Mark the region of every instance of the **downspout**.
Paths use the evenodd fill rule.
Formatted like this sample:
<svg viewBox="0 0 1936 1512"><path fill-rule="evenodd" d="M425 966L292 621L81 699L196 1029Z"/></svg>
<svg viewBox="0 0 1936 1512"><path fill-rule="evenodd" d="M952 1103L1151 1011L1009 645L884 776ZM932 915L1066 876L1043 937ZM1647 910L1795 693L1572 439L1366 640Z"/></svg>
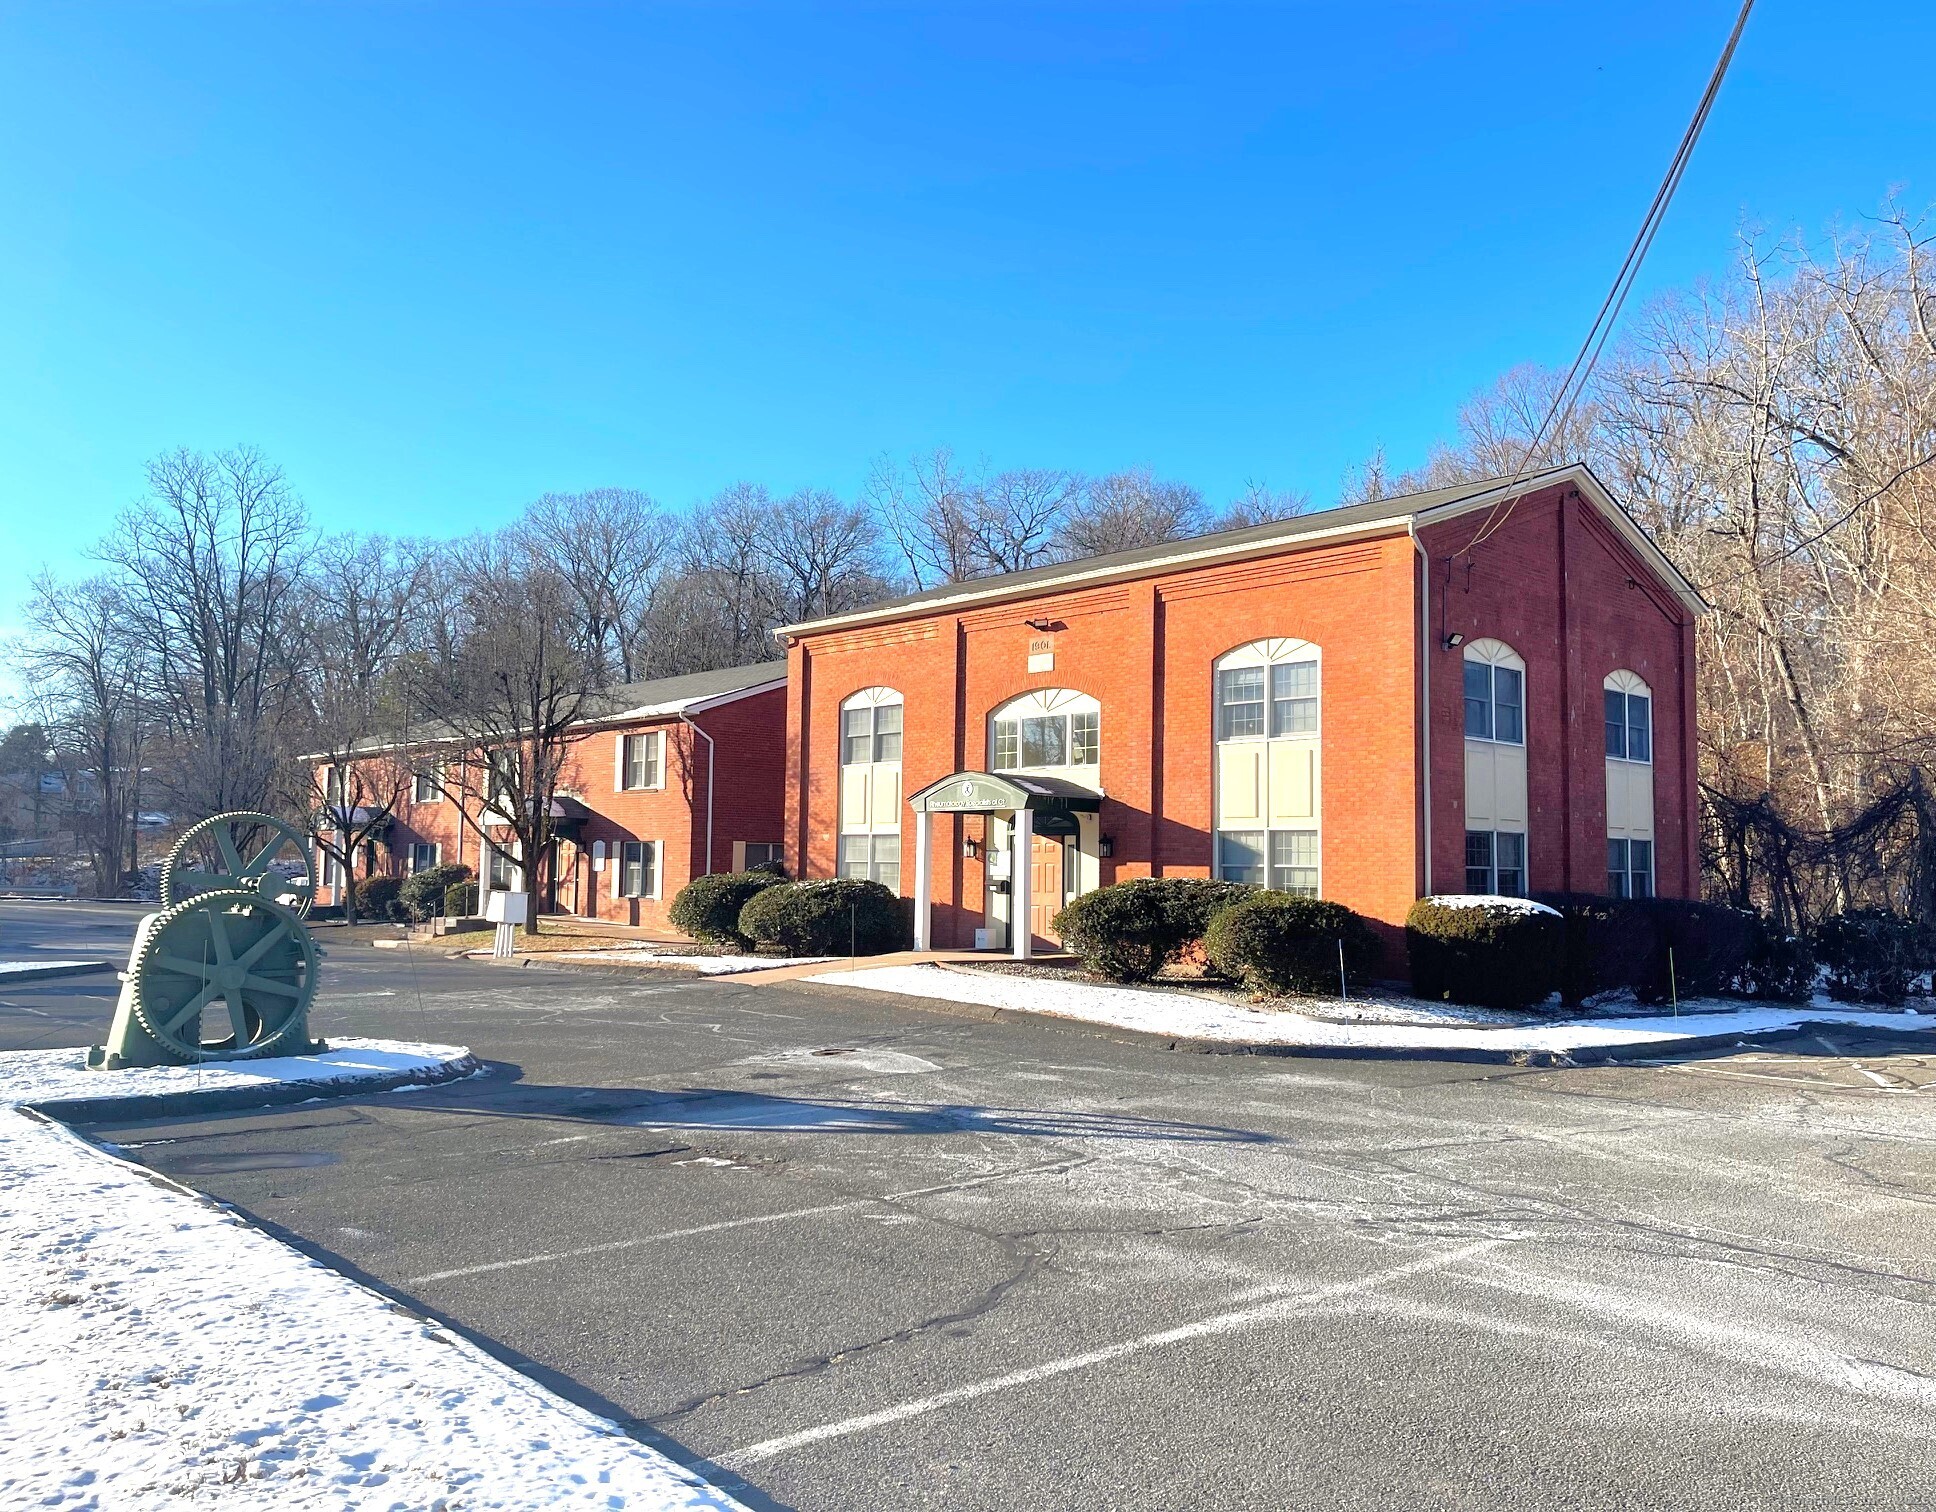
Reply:
<svg viewBox="0 0 1936 1512"><path fill-rule="evenodd" d="M1429 557L1418 536L1415 516L1407 519L1407 529L1420 563L1420 581L1418 633L1420 726L1422 743L1422 837L1424 892L1427 897L1433 894L1432 852L1431 739L1429 604L1431 574Z"/></svg>
<svg viewBox="0 0 1936 1512"><path fill-rule="evenodd" d="M716 749L713 737L681 710L679 718L708 744L706 839L705 848L705 875L712 875L713 867L714 793L714 768Z"/></svg>

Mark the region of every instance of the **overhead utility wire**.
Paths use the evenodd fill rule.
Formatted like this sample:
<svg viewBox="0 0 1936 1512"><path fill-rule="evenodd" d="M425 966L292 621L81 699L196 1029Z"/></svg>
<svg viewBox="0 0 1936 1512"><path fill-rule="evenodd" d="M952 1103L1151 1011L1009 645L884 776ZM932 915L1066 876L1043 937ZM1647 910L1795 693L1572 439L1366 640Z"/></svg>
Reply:
<svg viewBox="0 0 1936 1512"><path fill-rule="evenodd" d="M1494 501L1479 529L1458 555L1469 553L1504 526L1517 502L1512 493L1527 473L1549 432L1557 434L1571 417L1606 344L1687 167L1725 77L1755 0L1743 0L1737 19L1669 167L1591 327L1545 417L1521 457L1500 499Z"/></svg>

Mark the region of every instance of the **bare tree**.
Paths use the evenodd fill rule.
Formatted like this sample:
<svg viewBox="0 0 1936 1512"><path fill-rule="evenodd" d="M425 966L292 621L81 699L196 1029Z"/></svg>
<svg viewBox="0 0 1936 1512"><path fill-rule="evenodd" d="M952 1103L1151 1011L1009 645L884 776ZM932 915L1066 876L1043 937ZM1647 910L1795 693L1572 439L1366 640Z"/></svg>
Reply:
<svg viewBox="0 0 1936 1512"><path fill-rule="evenodd" d="M18 652L40 712L57 739L93 777L90 800L73 817L87 848L97 897L120 894L124 875L138 866L137 842L143 761L148 732L141 685L147 666L128 624L128 606L119 585L101 576L74 584L58 582L44 572L35 579L29 613L34 629Z"/></svg>
<svg viewBox="0 0 1936 1512"><path fill-rule="evenodd" d="M656 580L671 558L679 534L678 525L646 494L634 489L602 488L575 494L547 494L531 505L513 528L513 536L528 554L567 583L578 606L579 634L588 662L599 680L629 682L642 675L640 664L641 637Z"/></svg>
<svg viewBox="0 0 1936 1512"><path fill-rule="evenodd" d="M986 572L973 524L977 511L976 489L957 466L949 449L939 448L928 454L912 458L904 469L884 455L875 461L862 498L883 526L916 592L941 584L963 581Z"/></svg>
<svg viewBox="0 0 1936 1512"><path fill-rule="evenodd" d="M1261 480L1247 480L1244 491L1225 508L1216 525L1219 530L1237 529L1291 518L1310 511L1311 499L1309 493L1293 491L1274 491Z"/></svg>
<svg viewBox="0 0 1936 1512"><path fill-rule="evenodd" d="M1158 480L1148 466L1089 479L1063 514L1055 536L1056 554L1066 558L1079 558L1163 543L1204 533L1211 523L1201 495L1191 484Z"/></svg>

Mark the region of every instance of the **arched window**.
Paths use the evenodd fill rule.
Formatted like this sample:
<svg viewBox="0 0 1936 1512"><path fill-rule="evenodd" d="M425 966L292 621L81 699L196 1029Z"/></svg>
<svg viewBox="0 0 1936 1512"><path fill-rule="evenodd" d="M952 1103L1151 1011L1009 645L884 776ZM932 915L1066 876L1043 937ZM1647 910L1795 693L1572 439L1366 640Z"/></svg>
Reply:
<svg viewBox="0 0 1936 1512"><path fill-rule="evenodd" d="M1002 703L990 716L989 745L991 769L998 772L1034 772L1058 775L1092 786L1098 785L1101 738L1099 702L1093 696L1067 689L1039 689Z"/></svg>
<svg viewBox="0 0 1936 1512"><path fill-rule="evenodd" d="M1606 748L1606 803L1608 834L1607 892L1615 897L1647 897L1654 892L1653 745L1651 689L1636 673L1622 669L1609 673L1603 682Z"/></svg>
<svg viewBox="0 0 1936 1512"><path fill-rule="evenodd" d="M898 893L900 884L900 829L902 748L904 704L901 693L885 687L869 687L851 695L841 703L839 734L840 788L837 868L840 876L874 879Z"/></svg>
<svg viewBox="0 0 1936 1512"><path fill-rule="evenodd" d="M1216 768L1214 855L1216 876L1315 898L1321 889L1321 655L1318 647L1302 640L1275 637L1239 647L1218 658L1214 668Z"/></svg>
<svg viewBox="0 0 1936 1512"><path fill-rule="evenodd" d="M1518 896L1528 892L1526 712L1526 671L1524 661L1511 647L1495 639L1481 638L1464 646L1463 681L1466 789L1465 880L1467 893Z"/></svg>

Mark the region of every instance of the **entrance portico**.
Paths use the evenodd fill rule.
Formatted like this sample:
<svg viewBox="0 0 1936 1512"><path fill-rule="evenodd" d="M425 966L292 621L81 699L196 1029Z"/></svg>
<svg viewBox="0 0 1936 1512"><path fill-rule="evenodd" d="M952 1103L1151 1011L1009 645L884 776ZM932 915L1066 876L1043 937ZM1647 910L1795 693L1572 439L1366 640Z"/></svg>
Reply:
<svg viewBox="0 0 1936 1512"><path fill-rule="evenodd" d="M1011 954L1018 960L1032 957L1038 870L1064 900L1082 890L1093 870L1101 795L1064 779L970 771L951 774L908 796L909 805L916 815L913 921L914 949L932 949L932 815L978 814L999 822L1009 841L1005 851L996 850L997 823L990 822L986 911L992 926L1005 918ZM1006 910L996 906L998 898L1006 896Z"/></svg>

